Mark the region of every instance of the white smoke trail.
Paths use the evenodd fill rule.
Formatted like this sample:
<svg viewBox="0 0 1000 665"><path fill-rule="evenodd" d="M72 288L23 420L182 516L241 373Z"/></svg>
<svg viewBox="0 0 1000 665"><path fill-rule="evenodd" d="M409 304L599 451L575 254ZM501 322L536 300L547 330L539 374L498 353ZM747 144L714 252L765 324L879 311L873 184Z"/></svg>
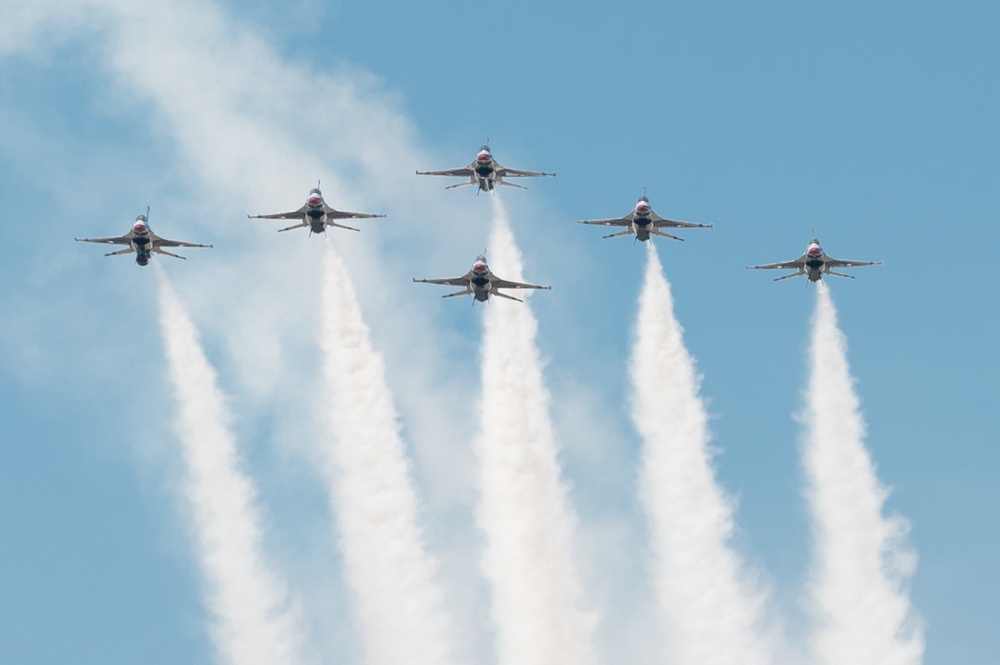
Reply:
<svg viewBox="0 0 1000 665"><path fill-rule="evenodd" d="M187 476L184 486L194 521L198 561L205 584L205 601L212 616L211 632L214 645L225 662L243 665L252 664L268 665L303 662L300 612L297 604L290 604L289 592L264 562L260 518L254 484L241 470L241 462L228 424L230 417L214 373L201 348L196 330L162 270L157 266L161 323L172 382L179 407L176 428L181 441Z"/></svg>
<svg viewBox="0 0 1000 665"><path fill-rule="evenodd" d="M692 360L683 343L682 329L674 317L672 297L652 241L648 242L647 271L642 292L630 367L633 390L633 420L644 442L640 474L640 496L650 520L653 584L665 620L664 645L673 662L685 665L749 665L774 661L773 641L761 635L766 594L747 583L738 555L727 545L733 530L733 506L714 480L706 412L698 393L699 383Z"/></svg>
<svg viewBox="0 0 1000 665"><path fill-rule="evenodd" d="M864 443L865 427L846 357L846 345L827 286L819 282L811 349L811 371L805 408L806 440L803 453L808 480L807 496L813 516L816 558L812 592L818 626L813 645L817 664L910 665L922 662L923 636L919 621L915 618L904 585L915 569L916 557L903 543L909 524L900 517L883 517L882 512L888 492L879 482Z"/></svg>
<svg viewBox="0 0 1000 665"><path fill-rule="evenodd" d="M476 518L488 541L482 565L492 587L492 614L497 628L498 662L502 665L586 665L595 661L592 642L594 618L581 609L582 592L572 551L575 518L569 505L567 488L561 480L554 434L548 411L549 395L543 384L540 359L535 343L537 323L527 304L491 299L484 314L482 432L476 448L481 466L481 497ZM491 266L505 279L522 280L521 259L501 204L494 199L494 224L490 241Z"/></svg>
<svg viewBox="0 0 1000 665"><path fill-rule="evenodd" d="M453 662L455 641L451 618L444 609L443 593L435 582L436 563L426 554L418 523L418 502L381 356L373 349L348 272L329 240L325 256L324 306L321 345L325 355L324 374L330 394L323 406L329 403L329 422L334 438L328 452L328 473L332 506L338 517L346 579L354 592L366 663L373 665L395 665L402 663L437 665Z"/></svg>

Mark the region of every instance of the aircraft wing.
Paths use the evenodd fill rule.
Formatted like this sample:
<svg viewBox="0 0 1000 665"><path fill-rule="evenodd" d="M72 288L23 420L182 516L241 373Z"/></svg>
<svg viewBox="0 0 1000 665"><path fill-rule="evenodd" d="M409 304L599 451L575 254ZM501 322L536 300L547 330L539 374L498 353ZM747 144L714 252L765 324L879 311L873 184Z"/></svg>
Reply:
<svg viewBox="0 0 1000 665"><path fill-rule="evenodd" d="M327 216L336 219L350 219L373 218L385 218L386 214L375 214L352 212L339 211L327 205L324 206Z"/></svg>
<svg viewBox="0 0 1000 665"><path fill-rule="evenodd" d="M466 167L461 168L433 171L428 171L424 172L416 171L416 174L421 175L450 176L457 177L469 177L474 176L475 172L474 170L475 164L473 163Z"/></svg>
<svg viewBox="0 0 1000 665"><path fill-rule="evenodd" d="M517 288L536 289L551 290L551 286L543 286L505 280L501 279L490 273L489 276L494 289L499 288Z"/></svg>
<svg viewBox="0 0 1000 665"><path fill-rule="evenodd" d="M591 220L574 220L575 223L593 225L616 226L629 226L631 222L631 218L627 216L627 217L603 219Z"/></svg>
<svg viewBox="0 0 1000 665"><path fill-rule="evenodd" d="M99 238L74 238L75 241L80 241L105 244L118 244L129 245L133 236L131 232L122 236Z"/></svg>
<svg viewBox="0 0 1000 665"><path fill-rule="evenodd" d="M469 271L466 275L454 278L430 279L419 279L413 278L414 282L456 286L468 286L470 283L473 276L472 271Z"/></svg>
<svg viewBox="0 0 1000 665"><path fill-rule="evenodd" d="M308 209L308 204L304 204L302 207L295 211L261 215L248 215L248 218L257 219L300 219L304 216Z"/></svg>
<svg viewBox="0 0 1000 665"><path fill-rule="evenodd" d="M495 162L494 163L494 168L498 176L503 177L530 177L555 176L556 173L538 172L514 169L504 167Z"/></svg>
<svg viewBox="0 0 1000 665"><path fill-rule="evenodd" d="M826 265L832 268L849 267L855 267L877 265L882 265L881 261L877 262L861 261L843 260L827 257L826 261Z"/></svg>
<svg viewBox="0 0 1000 665"><path fill-rule="evenodd" d="M184 247L207 248L212 248L213 244L200 244L182 241L169 240L163 238L157 237L152 240L155 247Z"/></svg>
<svg viewBox="0 0 1000 665"><path fill-rule="evenodd" d="M713 224L706 224L692 223L683 221L666 219L652 212L651 219L655 228L713 228Z"/></svg>
<svg viewBox="0 0 1000 665"><path fill-rule="evenodd" d="M805 260L805 256L804 256L792 261L752 266L746 266L750 269L790 269L799 270L804 264Z"/></svg>

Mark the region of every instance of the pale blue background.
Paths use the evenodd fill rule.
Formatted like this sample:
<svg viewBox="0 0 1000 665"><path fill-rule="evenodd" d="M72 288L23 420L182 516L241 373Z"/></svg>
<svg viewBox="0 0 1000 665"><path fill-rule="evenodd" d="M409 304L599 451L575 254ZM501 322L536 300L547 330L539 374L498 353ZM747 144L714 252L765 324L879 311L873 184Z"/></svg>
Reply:
<svg viewBox="0 0 1000 665"><path fill-rule="evenodd" d="M753 566L766 570L793 642L805 636L809 528L797 451L812 290L800 279L771 284L772 274L744 271L744 265L791 259L803 252L812 228L833 257L886 262L831 283L869 428L868 443L883 483L894 488L887 509L909 518L919 562L911 599L926 623L926 664L1000 663L995 605L1000 586L998 417L1000 314L996 292L1000 91L997 5L988 2L542 3L257 2L220 4L233 27L269 41L275 58L323 77L368 73L367 95L410 123L411 145L432 169L464 166L487 136L504 165L559 173L501 193L526 258L526 279L554 286L532 298L574 503L581 516L585 587L603 618L598 639L606 663L650 640L635 591L643 588L644 522L633 492L638 443L628 416L626 368L645 249L570 220L626 214L644 187L659 214L717 225L657 243L712 414L720 482L739 500L737 545ZM260 275L232 268L249 251L275 260L260 270L320 263L323 241L244 218L299 206L312 180L262 204L215 193L198 176L151 103L109 73L100 20L39 31L32 48L0 46L0 446L0 661L14 663L211 663L187 522L176 488L180 465L170 424L173 410L157 320L154 273L125 257L103 258L99 247L73 243L73 236L119 235L150 204L153 228L166 237L216 244L213 250L189 250L187 263L157 256L192 309L231 402L248 469L260 486L271 553L294 590L306 595L316 650L360 662L322 487L296 452L323 402L315 340L319 285L297 276L255 297ZM431 442L401 406L426 511L430 547L461 596L473 654L491 661L487 587L474 573L479 540L472 523L475 466L467 449L475 428L481 310L409 279L460 275L486 244L491 206L470 188L444 193L445 179L415 177L408 161L363 180L362 193L324 189L333 206L390 214L357 234L330 233L339 250L367 247L383 261L355 274L368 309L376 345L396 349L409 328L430 322L440 341L431 362L457 397L455 422L470 425L460 438ZM276 323L289 384L258 386L219 328L238 337L272 306L275 293L287 293L304 318ZM208 315L214 304L232 299L253 305L221 327ZM389 350L390 381L401 402L410 384ZM351 165L329 154L333 171L309 177L352 180ZM598 432L573 426L581 411L603 423ZM266 168L275 155L262 154L245 169ZM621 551L594 543L616 532ZM31 2L0 9L2 23ZM337 121L317 106L316 127ZM427 192L410 206L399 192Z"/></svg>

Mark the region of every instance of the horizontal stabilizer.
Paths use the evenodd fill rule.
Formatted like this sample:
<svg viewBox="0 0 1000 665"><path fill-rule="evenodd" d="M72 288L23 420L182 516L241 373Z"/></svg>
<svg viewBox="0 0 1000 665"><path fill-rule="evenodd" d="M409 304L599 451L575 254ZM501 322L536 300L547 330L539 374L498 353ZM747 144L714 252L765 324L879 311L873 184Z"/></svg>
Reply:
<svg viewBox="0 0 1000 665"><path fill-rule="evenodd" d="M673 239L679 241L684 241L684 239L676 236L665 233L655 228L650 230L650 234L662 237Z"/></svg>
<svg viewBox="0 0 1000 665"><path fill-rule="evenodd" d="M180 259L186 260L186 257L181 256L167 251L159 248L155 248L151 251L161 254L169 256Z"/></svg>
<svg viewBox="0 0 1000 665"><path fill-rule="evenodd" d="M601 237L604 239L622 236L633 234L631 229L627 229L622 231L603 236Z"/></svg>
<svg viewBox="0 0 1000 665"><path fill-rule="evenodd" d="M513 300L519 302L523 302L523 300L517 298L503 293L498 290L493 290L492 293L495 296L499 297Z"/></svg>
<svg viewBox="0 0 1000 665"><path fill-rule="evenodd" d="M326 225L345 229L360 232L359 229L340 224L327 220Z"/></svg>

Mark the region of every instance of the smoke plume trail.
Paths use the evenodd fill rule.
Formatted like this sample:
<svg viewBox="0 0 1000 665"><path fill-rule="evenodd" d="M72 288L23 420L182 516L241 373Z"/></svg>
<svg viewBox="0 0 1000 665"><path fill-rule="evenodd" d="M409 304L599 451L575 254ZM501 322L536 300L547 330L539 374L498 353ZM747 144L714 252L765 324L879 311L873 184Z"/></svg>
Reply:
<svg viewBox="0 0 1000 665"><path fill-rule="evenodd" d="M846 357L846 342L837 325L836 312L825 283L819 282L810 355L811 367L805 411L806 439L803 453L808 485L806 492L813 516L816 559L812 592L818 626L813 642L816 663L871 665L911 665L923 661L923 631L913 614L904 584L915 570L915 555L904 546L908 523L900 517L882 517L887 491L879 482L864 443L865 427Z"/></svg>
<svg viewBox="0 0 1000 665"><path fill-rule="evenodd" d="M327 464L332 506L338 518L346 579L354 592L366 663L373 665L395 665L402 663L437 665L453 662L454 641L451 617L445 612L443 594L435 582L436 564L425 551L418 523L418 502L381 356L373 349L348 272L328 240L324 270L322 346L325 355L324 374L330 394L329 424L334 435Z"/></svg>
<svg viewBox="0 0 1000 665"><path fill-rule="evenodd" d="M733 505L714 481L705 408L698 394L699 384L693 361L683 343L681 327L675 319L670 288L662 272L654 244L649 241L647 270L642 291L630 368L634 394L632 408L634 422L644 442L640 474L640 496L649 517L653 556L652 573L655 593L666 621L664 643L672 661L681 664L744 665L773 662L774 645L760 634L766 593L747 584L738 555L727 545L733 530Z"/></svg>
<svg viewBox="0 0 1000 665"><path fill-rule="evenodd" d="M481 497L476 518L488 541L481 564L492 586L492 614L497 627L498 661L501 665L586 665L595 661L592 643L593 617L580 609L582 594L572 550L575 518L570 507L565 484L561 481L555 439L548 411L549 395L543 384L541 364L535 343L537 323L527 304L491 299L484 313L482 433L476 447L481 467ZM490 241L491 263L504 279L522 280L521 258L500 202L494 198L494 224Z"/></svg>
<svg viewBox="0 0 1000 665"><path fill-rule="evenodd" d="M254 484L241 470L241 463L228 422L230 418L214 372L203 353L195 328L158 265L160 317L172 383L179 408L176 428L181 441L186 470L185 495L191 507L200 568L204 580L206 603L213 618L211 633L216 648L226 663L241 664L303 663L298 605L289 604L288 591L264 562L261 525Z"/></svg>

